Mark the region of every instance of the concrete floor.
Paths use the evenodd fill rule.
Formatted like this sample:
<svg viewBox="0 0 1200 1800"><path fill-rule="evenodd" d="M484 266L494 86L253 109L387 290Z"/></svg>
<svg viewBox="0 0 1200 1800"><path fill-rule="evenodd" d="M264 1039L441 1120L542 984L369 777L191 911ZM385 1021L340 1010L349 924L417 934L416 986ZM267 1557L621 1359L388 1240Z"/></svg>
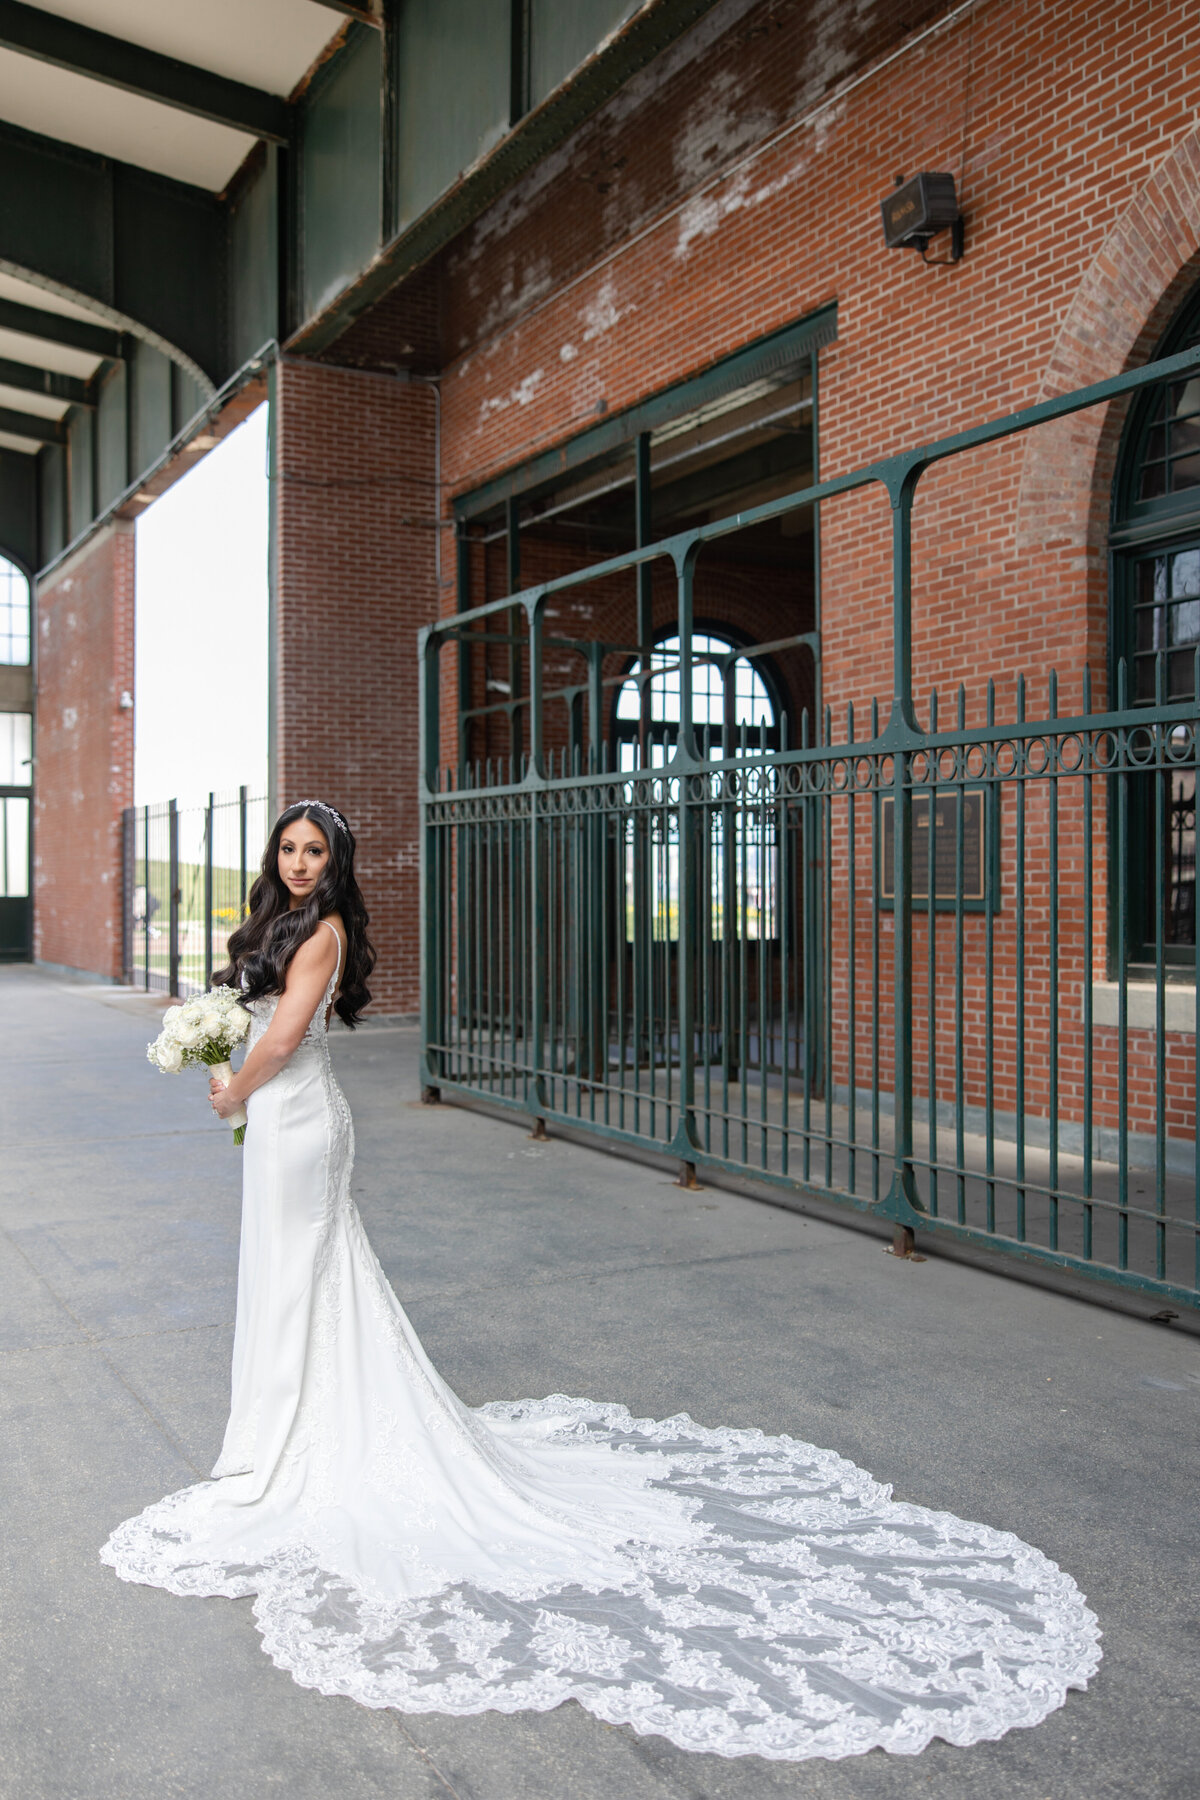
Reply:
<svg viewBox="0 0 1200 1800"><path fill-rule="evenodd" d="M896 1262L871 1237L713 1190L685 1194L657 1172L566 1143L533 1144L515 1126L416 1100L415 1032L388 1028L336 1039L336 1061L355 1112L359 1146L356 1194L380 1256L439 1368L468 1401L561 1391L626 1401L635 1411L786 1431L831 1446L895 1485L898 1496L1017 1531L1073 1572L1102 1621L1106 1658L1096 1682L1038 1728L964 1751L936 1744L920 1756L790 1764L699 1757L597 1722L572 1702L550 1714L466 1719L372 1711L302 1690L262 1656L247 1601L190 1601L118 1582L95 1553L115 1522L209 1470L225 1424L241 1168L226 1131L206 1115L201 1076L161 1079L143 1060L160 1009L142 999L9 967L0 971L0 1285L2 1628L0 1632L0 1795L11 1800L156 1800L184 1796L421 1800L1065 1800L1196 1800L1200 1541L1195 1522L1200 1349L1196 1339L947 1261Z"/></svg>

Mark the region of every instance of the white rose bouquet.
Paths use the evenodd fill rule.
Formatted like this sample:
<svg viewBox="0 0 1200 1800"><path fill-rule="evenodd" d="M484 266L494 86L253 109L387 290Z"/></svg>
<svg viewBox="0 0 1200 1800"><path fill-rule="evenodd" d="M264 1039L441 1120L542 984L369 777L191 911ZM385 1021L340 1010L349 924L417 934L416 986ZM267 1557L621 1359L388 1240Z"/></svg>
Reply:
<svg viewBox="0 0 1200 1800"><path fill-rule="evenodd" d="M220 986L165 1011L161 1034L147 1047L147 1057L162 1073L175 1073L188 1066L207 1066L217 1078L227 1083L234 1075L229 1058L235 1046L245 1038L252 1018L232 988ZM243 1144L247 1117L244 1106L230 1116L228 1122L234 1129L234 1144Z"/></svg>

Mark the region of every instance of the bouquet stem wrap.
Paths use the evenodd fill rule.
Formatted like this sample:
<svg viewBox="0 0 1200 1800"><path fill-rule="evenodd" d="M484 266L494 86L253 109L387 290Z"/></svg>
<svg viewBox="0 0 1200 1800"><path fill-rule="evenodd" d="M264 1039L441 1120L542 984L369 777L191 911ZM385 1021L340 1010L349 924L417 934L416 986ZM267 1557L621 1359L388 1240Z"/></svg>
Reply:
<svg viewBox="0 0 1200 1800"><path fill-rule="evenodd" d="M239 1146L243 1144L247 1119L246 1107L241 1106L225 1120L234 1130L234 1142ZM226 1085L232 1080L234 1071L229 1060L211 1065L213 1076Z"/></svg>

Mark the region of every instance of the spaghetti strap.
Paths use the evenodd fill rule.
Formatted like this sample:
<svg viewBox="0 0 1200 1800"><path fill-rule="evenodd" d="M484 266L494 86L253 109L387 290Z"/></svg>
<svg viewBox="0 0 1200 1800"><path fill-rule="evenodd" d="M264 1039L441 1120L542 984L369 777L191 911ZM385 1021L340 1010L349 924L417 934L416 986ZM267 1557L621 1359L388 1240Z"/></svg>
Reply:
<svg viewBox="0 0 1200 1800"><path fill-rule="evenodd" d="M319 922L325 925L333 932L337 946L337 960L335 966L334 984L336 992L336 985L341 973L342 947L341 939L336 927L330 919L324 919Z"/></svg>

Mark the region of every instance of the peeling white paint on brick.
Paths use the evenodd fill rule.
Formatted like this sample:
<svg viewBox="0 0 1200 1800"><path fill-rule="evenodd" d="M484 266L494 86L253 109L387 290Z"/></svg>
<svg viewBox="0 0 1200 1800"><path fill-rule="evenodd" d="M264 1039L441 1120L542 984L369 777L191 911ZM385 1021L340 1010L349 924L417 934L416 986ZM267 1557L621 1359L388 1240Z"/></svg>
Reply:
<svg viewBox="0 0 1200 1800"><path fill-rule="evenodd" d="M544 254L540 257L528 259L521 266L519 284L510 270L491 294L487 303L480 313L480 336L488 336L503 319L526 310L551 291L553 280L549 256Z"/></svg>
<svg viewBox="0 0 1200 1800"><path fill-rule="evenodd" d="M636 310L636 306L632 304L622 308L617 303L615 281L608 275L603 281L594 299L586 303L582 310L582 318L584 323L583 342L589 343L613 328L630 313Z"/></svg>
<svg viewBox="0 0 1200 1800"><path fill-rule="evenodd" d="M709 48L712 43L760 4L760 0L730 0L718 5L632 77L590 120L585 130L602 134L626 121ZM459 279L468 264L480 260L495 243L505 241L526 216L532 205L549 186L560 183L578 168L579 142L573 134L560 148L543 157L512 189L502 196L475 223L467 247L455 258L454 273Z"/></svg>
<svg viewBox="0 0 1200 1800"><path fill-rule="evenodd" d="M684 116L672 150L672 158L679 180L686 186L704 178L718 169L732 157L767 134L775 122L774 113L766 108L754 105L744 83L733 70L726 68L717 71L704 96L704 104L691 110Z"/></svg>
<svg viewBox="0 0 1200 1800"><path fill-rule="evenodd" d="M846 107L835 101L814 116L798 151L793 154L786 169L773 179L756 185L754 167L744 166L723 183L714 184L685 204L679 215L674 254L677 258L686 257L695 240L711 236L727 216L766 204L809 173L813 160L824 153L831 130L841 121Z"/></svg>
<svg viewBox="0 0 1200 1800"><path fill-rule="evenodd" d="M535 397L545 377L545 371L539 367L525 377L505 395L498 395L486 398L480 404L480 423L499 413L506 411L514 405L522 407L529 405Z"/></svg>

